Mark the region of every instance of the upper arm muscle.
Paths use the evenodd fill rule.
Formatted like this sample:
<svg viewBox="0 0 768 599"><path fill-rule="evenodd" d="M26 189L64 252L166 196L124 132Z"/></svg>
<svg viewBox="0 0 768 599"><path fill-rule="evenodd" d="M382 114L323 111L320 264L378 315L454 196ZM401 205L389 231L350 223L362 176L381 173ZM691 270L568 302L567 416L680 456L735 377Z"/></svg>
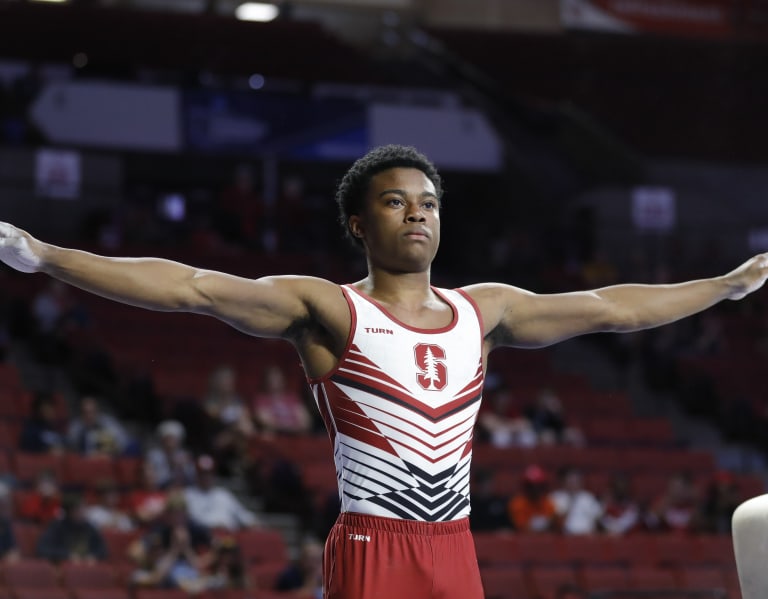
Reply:
<svg viewBox="0 0 768 599"><path fill-rule="evenodd" d="M472 286L466 290L476 299L483 315L486 329L485 333L492 346L542 347L573 336L607 329L613 307L609 301L594 292L577 292L558 294L537 294L512 286L497 284Z"/></svg>
<svg viewBox="0 0 768 599"><path fill-rule="evenodd" d="M201 271L196 275L193 283L199 303L193 310L214 316L249 334L262 337L288 338L295 323L310 319L313 298L322 296L336 286L330 282L308 277L283 276L262 278L253 280L211 271Z"/></svg>

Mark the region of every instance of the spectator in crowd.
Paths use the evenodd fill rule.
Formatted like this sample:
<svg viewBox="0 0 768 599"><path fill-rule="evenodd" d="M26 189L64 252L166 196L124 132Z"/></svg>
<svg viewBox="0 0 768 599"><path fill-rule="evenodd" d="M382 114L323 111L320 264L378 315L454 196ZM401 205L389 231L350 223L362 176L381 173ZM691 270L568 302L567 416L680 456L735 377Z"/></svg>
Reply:
<svg viewBox="0 0 768 599"><path fill-rule="evenodd" d="M700 532L720 534L730 534L733 512L744 499L740 492L737 480L730 472L722 470L715 473L706 486L700 506L696 527Z"/></svg>
<svg viewBox="0 0 768 599"><path fill-rule="evenodd" d="M88 321L88 316L84 307L73 297L72 288L56 280L52 280L33 298L32 311L38 332L42 334L51 334L63 328L65 329L73 326L77 328L85 326Z"/></svg>
<svg viewBox="0 0 768 599"><path fill-rule="evenodd" d="M87 395L80 400L80 414L72 419L67 434L67 441L70 448L83 455L92 456L113 456L122 454L128 446L128 434L120 423L112 416L104 413L97 399Z"/></svg>
<svg viewBox="0 0 768 599"><path fill-rule="evenodd" d="M525 408L524 414L535 430L538 437L539 443L547 445L562 443L581 447L584 443L583 435L579 429L572 426L567 422L561 400L551 388L542 388L538 394L534 403Z"/></svg>
<svg viewBox="0 0 768 599"><path fill-rule="evenodd" d="M129 552L138 565L131 578L134 584L140 586L187 589L192 590L199 588L201 581L212 562L212 539L209 530L190 519L183 493L175 492L169 495L162 521L129 548Z"/></svg>
<svg viewBox="0 0 768 599"><path fill-rule="evenodd" d="M61 512L61 497L58 483L55 474L49 470L44 470L38 474L34 489L23 494L19 504L18 515L23 519L39 524L47 524L59 516Z"/></svg>
<svg viewBox="0 0 768 599"><path fill-rule="evenodd" d="M19 557L19 552L13 529L12 498L10 487L5 482L0 482L0 560L7 562L16 561Z"/></svg>
<svg viewBox="0 0 768 599"><path fill-rule="evenodd" d="M214 211L214 225L222 241L244 247L262 248L265 244L263 240L265 233L264 205L261 195L255 190L253 171L251 165L241 164L235 171L232 183L221 193Z"/></svg>
<svg viewBox="0 0 768 599"><path fill-rule="evenodd" d="M600 526L605 533L612 536L621 536L629 533L639 528L641 524L641 507L638 501L633 497L630 480L625 474L617 474L612 477L607 490L602 499L602 514L599 520Z"/></svg>
<svg viewBox="0 0 768 599"><path fill-rule="evenodd" d="M33 299L31 310L36 331L36 341L34 347L37 356L44 364L61 365L68 359L70 349L67 338L71 331L83 328L88 323L88 316L82 305L75 300L70 287L57 281L50 281Z"/></svg>
<svg viewBox="0 0 768 599"><path fill-rule="evenodd" d="M231 366L226 365L219 367L213 371L210 377L207 393L204 399L204 407L214 426L213 450L219 462L226 462L235 466L246 453L248 439L254 434L254 426L248 408L237 391L236 378L236 372ZM227 468L223 470L228 473L234 468Z"/></svg>
<svg viewBox="0 0 768 599"><path fill-rule="evenodd" d="M19 449L24 452L35 453L59 453L65 448L65 440L60 429L60 424L57 419L57 411L55 401L49 393L37 393L34 398L30 416L24 421L19 438Z"/></svg>
<svg viewBox="0 0 768 599"><path fill-rule="evenodd" d="M505 387L500 387L492 392L486 403L481 407L478 418L478 425L482 434L496 448L518 447L531 447L537 444L537 436L530 422L513 406L512 395L509 389Z"/></svg>
<svg viewBox="0 0 768 599"><path fill-rule="evenodd" d="M246 509L229 489L214 484L215 462L210 456L204 455L197 458L197 484L186 488L184 494L190 517L196 522L211 529L225 529L231 531L258 525L259 521L253 513Z"/></svg>
<svg viewBox="0 0 768 599"><path fill-rule="evenodd" d="M498 530L511 527L507 511L508 498L495 492L493 474L489 469L479 469L475 471L472 487L473 495L473 504L470 516L471 528L476 531L487 531Z"/></svg>
<svg viewBox="0 0 768 599"><path fill-rule="evenodd" d="M107 555L106 545L103 538L97 529L85 519L84 507L80 496L75 494L65 495L62 501L62 515L49 523L38 541L36 553L38 557L55 562L69 561L76 562L93 562L106 559Z"/></svg>
<svg viewBox="0 0 768 599"><path fill-rule="evenodd" d="M263 389L254 397L252 405L253 416L258 427L267 434L303 434L311 432L312 418L299 393L288 388L283 370L278 366L274 364L267 367L264 373Z"/></svg>
<svg viewBox="0 0 768 599"><path fill-rule="evenodd" d="M592 534L597 532L599 520L603 513L602 506L593 493L585 488L582 472L575 467L567 466L562 469L558 477L560 486L552 492L551 497L559 518L562 522L562 530L565 534L576 535Z"/></svg>
<svg viewBox="0 0 768 599"><path fill-rule="evenodd" d="M227 537L214 538L211 564L208 569L208 573L202 580L202 584L198 585L201 590L214 590L241 589L245 587L245 578L242 558L239 547L233 537Z"/></svg>
<svg viewBox="0 0 768 599"><path fill-rule="evenodd" d="M132 490L128 495L126 502L130 514L140 526L152 524L165 512L168 492L159 485L153 467L146 461L142 466L142 487Z"/></svg>
<svg viewBox="0 0 768 599"><path fill-rule="evenodd" d="M657 531L688 532L693 528L697 512L698 500L696 490L688 473L682 472L674 475L670 478L667 488L661 496L657 498L646 515L646 525L649 529Z"/></svg>
<svg viewBox="0 0 768 599"><path fill-rule="evenodd" d="M194 462L190 453L183 445L185 434L184 426L176 420L167 420L160 423L157 429L158 444L147 452L146 461L154 471L153 475L158 486L163 487L174 485L185 486L194 482L195 476Z"/></svg>
<svg viewBox="0 0 768 599"><path fill-rule="evenodd" d="M314 599L322 596L323 544L316 539L309 537L302 542L300 553L298 560L291 564L279 575L275 585L275 590L282 592L292 591L291 595L295 597L305 597Z"/></svg>
<svg viewBox="0 0 768 599"><path fill-rule="evenodd" d="M121 507L121 497L118 489L114 482L110 480L100 481L97 488L98 499L85 508L85 519L99 530L110 530L126 532L134 529L134 522L128 512Z"/></svg>
<svg viewBox="0 0 768 599"><path fill-rule="evenodd" d="M522 478L520 491L512 497L508 504L509 518L515 529L520 532L555 532L561 530L561 521L553 501L549 494L549 476L542 468L536 465L529 465L525 470Z"/></svg>

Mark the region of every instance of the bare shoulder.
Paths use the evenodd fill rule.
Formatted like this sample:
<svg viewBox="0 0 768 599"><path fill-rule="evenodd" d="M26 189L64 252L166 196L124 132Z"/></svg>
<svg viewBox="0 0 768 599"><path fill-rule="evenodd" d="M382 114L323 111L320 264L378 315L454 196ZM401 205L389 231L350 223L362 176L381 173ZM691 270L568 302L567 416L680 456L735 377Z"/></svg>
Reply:
<svg viewBox="0 0 768 599"><path fill-rule="evenodd" d="M485 328L484 335L494 332L508 313L523 305L526 300L535 294L517 287L501 283L487 282L467 286L462 288L475 302L482 316Z"/></svg>
<svg viewBox="0 0 768 599"><path fill-rule="evenodd" d="M300 301L306 308L308 319L319 323L332 331L348 329L349 315L348 307L342 291L341 285L323 278L298 275L281 275L265 277L258 281L283 290Z"/></svg>

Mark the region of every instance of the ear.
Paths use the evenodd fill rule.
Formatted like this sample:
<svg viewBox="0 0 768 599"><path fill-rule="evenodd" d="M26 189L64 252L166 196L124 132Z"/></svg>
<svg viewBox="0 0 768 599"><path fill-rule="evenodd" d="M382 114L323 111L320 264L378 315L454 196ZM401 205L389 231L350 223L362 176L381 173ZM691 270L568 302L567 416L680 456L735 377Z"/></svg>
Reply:
<svg viewBox="0 0 768 599"><path fill-rule="evenodd" d="M360 217L357 215L353 215L349 217L348 224L349 230L352 235L357 238L362 238L364 233Z"/></svg>

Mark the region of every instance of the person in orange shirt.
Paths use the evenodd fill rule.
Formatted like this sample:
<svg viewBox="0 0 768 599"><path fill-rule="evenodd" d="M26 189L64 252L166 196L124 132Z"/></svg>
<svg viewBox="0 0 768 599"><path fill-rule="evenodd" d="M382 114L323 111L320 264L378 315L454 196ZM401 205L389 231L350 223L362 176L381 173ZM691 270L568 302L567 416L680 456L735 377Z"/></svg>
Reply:
<svg viewBox="0 0 768 599"><path fill-rule="evenodd" d="M519 532L550 532L559 530L561 523L554 504L548 493L549 477L543 469L536 465L529 465L523 473L521 489L508 503L508 513L515 530Z"/></svg>

